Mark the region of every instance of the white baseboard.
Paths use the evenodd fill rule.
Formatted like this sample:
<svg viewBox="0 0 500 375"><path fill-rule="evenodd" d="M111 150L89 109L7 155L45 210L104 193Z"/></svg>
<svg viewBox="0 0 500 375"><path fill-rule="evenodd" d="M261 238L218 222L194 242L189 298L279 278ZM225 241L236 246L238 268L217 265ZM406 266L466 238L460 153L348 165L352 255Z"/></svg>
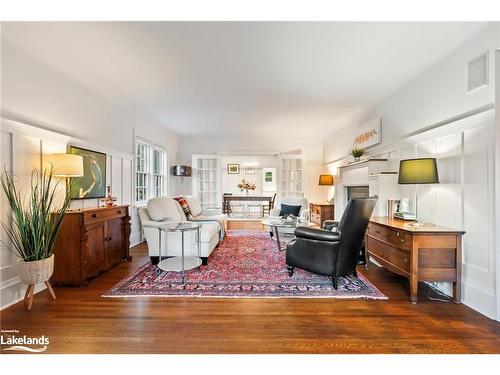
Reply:
<svg viewBox="0 0 500 375"><path fill-rule="evenodd" d="M496 319L496 301L495 294L493 290L489 290L483 286L478 284L471 281L462 282L462 303L468 306L491 319Z"/></svg>
<svg viewBox="0 0 500 375"><path fill-rule="evenodd" d="M15 304L24 299L24 295L26 291L27 286L21 283L19 279L16 277L0 284L0 311ZM35 286L35 294L46 289L45 283L40 283ZM7 327L1 327L4 328L9 328Z"/></svg>

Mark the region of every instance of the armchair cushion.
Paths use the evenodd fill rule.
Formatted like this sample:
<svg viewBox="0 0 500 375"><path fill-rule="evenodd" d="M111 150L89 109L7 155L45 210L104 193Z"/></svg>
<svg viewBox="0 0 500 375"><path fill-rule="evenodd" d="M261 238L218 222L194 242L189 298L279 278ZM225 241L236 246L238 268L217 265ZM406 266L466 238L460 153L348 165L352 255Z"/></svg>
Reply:
<svg viewBox="0 0 500 375"><path fill-rule="evenodd" d="M341 237L339 233L321 229L317 229L306 227L297 227L294 233L297 238L300 238L321 241L336 242L340 241Z"/></svg>
<svg viewBox="0 0 500 375"><path fill-rule="evenodd" d="M299 216L302 206L300 205L293 205L281 204L279 216L290 215L290 214L294 216Z"/></svg>

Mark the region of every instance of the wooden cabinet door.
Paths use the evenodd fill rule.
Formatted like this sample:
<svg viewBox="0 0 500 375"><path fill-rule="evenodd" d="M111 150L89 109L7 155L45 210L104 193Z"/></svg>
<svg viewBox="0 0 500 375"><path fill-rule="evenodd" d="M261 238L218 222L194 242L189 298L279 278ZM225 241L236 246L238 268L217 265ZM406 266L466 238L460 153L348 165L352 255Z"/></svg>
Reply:
<svg viewBox="0 0 500 375"><path fill-rule="evenodd" d="M85 278L96 277L103 269L105 249L105 237L106 233L105 228L105 223L98 223L88 227L87 232L87 244L85 260Z"/></svg>
<svg viewBox="0 0 500 375"><path fill-rule="evenodd" d="M125 247L123 233L124 233L123 222L122 218L118 218L107 221L105 257L106 268L109 268L115 264L119 262L125 258Z"/></svg>

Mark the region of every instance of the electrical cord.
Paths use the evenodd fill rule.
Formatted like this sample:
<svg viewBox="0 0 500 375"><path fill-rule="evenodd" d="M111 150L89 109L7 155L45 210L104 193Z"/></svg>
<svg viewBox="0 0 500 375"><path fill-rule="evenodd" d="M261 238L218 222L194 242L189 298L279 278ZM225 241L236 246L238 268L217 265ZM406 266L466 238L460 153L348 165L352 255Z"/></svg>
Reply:
<svg viewBox="0 0 500 375"><path fill-rule="evenodd" d="M452 302L452 298L439 290L434 282L429 282L425 284L428 286L427 295L427 297L429 300L448 303ZM432 297L431 295L431 291L433 292L441 298Z"/></svg>

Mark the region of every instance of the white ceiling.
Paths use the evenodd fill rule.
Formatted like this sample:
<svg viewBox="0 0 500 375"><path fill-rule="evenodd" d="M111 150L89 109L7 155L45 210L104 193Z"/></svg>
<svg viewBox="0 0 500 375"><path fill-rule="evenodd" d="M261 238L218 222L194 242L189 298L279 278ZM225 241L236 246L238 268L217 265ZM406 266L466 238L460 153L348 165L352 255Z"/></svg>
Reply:
<svg viewBox="0 0 500 375"><path fill-rule="evenodd" d="M154 122L182 135L241 136L260 135L315 138L322 137L356 118L364 109L388 96L450 52L486 24L482 23L459 23L287 22L107 22L3 23L2 38L32 56L99 94L128 106Z"/></svg>

